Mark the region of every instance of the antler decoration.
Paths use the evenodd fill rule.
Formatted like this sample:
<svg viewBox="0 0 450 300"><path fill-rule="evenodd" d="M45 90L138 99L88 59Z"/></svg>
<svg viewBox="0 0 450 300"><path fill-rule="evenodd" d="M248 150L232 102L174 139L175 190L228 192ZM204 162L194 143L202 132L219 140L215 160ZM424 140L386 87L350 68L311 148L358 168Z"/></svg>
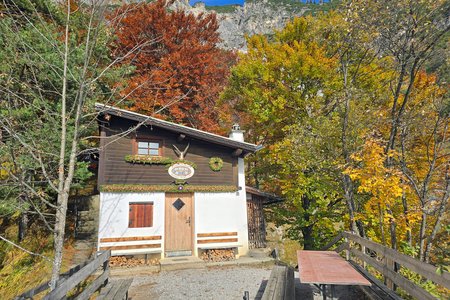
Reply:
<svg viewBox="0 0 450 300"><path fill-rule="evenodd" d="M189 149L190 143L188 143L188 144L184 150L185 151L181 151L176 147L178 146L173 145L175 153L178 155L180 160L184 160L184 158L186 154L188 149Z"/></svg>

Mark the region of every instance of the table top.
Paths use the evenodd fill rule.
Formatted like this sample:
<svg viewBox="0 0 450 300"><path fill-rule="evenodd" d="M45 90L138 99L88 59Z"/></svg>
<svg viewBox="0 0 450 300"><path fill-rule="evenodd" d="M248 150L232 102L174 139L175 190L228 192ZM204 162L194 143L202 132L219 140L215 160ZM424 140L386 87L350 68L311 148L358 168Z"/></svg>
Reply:
<svg viewBox="0 0 450 300"><path fill-rule="evenodd" d="M344 259L337 253L333 251L321 251L298 250L297 253L300 283L320 284L343 285L365 285L370 286L371 284L366 278L352 267L349 262Z"/></svg>

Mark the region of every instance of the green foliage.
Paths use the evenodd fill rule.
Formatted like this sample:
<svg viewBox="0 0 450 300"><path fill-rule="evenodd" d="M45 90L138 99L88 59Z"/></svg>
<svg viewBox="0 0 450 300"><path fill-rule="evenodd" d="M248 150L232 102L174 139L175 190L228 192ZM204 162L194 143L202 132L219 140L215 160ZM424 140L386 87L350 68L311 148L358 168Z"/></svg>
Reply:
<svg viewBox="0 0 450 300"><path fill-rule="evenodd" d="M179 160L173 160L170 165L171 166L175 164L181 163L182 164L186 164L190 166L194 169L197 169L197 165L193 162L186 160L182 159L184 160L177 159Z"/></svg>
<svg viewBox="0 0 450 300"><path fill-rule="evenodd" d="M335 80L338 67L336 59L327 56L326 49L308 37L313 26L311 18L296 18L283 30L277 33L273 42L269 41L264 36L255 36L248 39L248 53L242 56L239 64L233 69L229 88L223 95L224 99L236 101L235 108L252 121L248 124L243 124L257 140L262 140L266 144L266 148L260 151L257 158L258 167L252 170L259 174L259 180L270 189L277 187L286 200L286 204L279 209L274 209L273 219L277 224L287 223L291 226L288 232L290 238L302 242L307 249L316 248L341 227L333 225L339 221L343 210L338 191L339 187L338 180L340 174L336 166L337 151L336 146L339 142L339 121L337 113L328 113L327 108L339 84Z"/></svg>
<svg viewBox="0 0 450 300"><path fill-rule="evenodd" d="M399 271L399 273L410 281L416 284L424 289L432 295L438 299L446 299L441 296L443 296L439 291L438 286L431 281L425 279L420 275L405 268L401 267ZM402 298L407 299L414 299L405 292L400 289L401 290L397 291Z"/></svg>
<svg viewBox="0 0 450 300"><path fill-rule="evenodd" d="M193 192L216 193L236 192L238 187L231 185L232 186L226 185L188 185L184 183L181 190L178 185L143 185L121 184L104 185L99 188L101 192L121 193L125 193L134 192L136 193L141 192L180 192L178 193Z"/></svg>
<svg viewBox="0 0 450 300"><path fill-rule="evenodd" d="M416 257L418 256L418 252L419 250L418 246L412 246L410 245L406 242L402 241L401 244L401 249L403 253L412 257Z"/></svg>
<svg viewBox="0 0 450 300"><path fill-rule="evenodd" d="M209 166L211 170L215 172L219 172L222 169L223 165L223 160L219 157L211 157L209 160Z"/></svg>
<svg viewBox="0 0 450 300"><path fill-rule="evenodd" d="M303 11L305 14L309 14L314 15L334 9L340 5L341 1L339 0L335 0L327 2L321 3L303 3L302 1L288 0L269 0L265 1L259 0L248 0L245 2L262 2L266 5L272 7L277 8L281 6L289 12L294 13L298 13Z"/></svg>
<svg viewBox="0 0 450 300"><path fill-rule="evenodd" d="M125 161L131 163L147 164L164 165L168 165L173 163L173 161L171 158L158 156L140 155L126 155L125 157Z"/></svg>
<svg viewBox="0 0 450 300"><path fill-rule="evenodd" d="M89 164L89 162L77 162L75 170L74 178L72 188L73 190L81 189L86 187L86 182L93 176L92 172L88 170Z"/></svg>
<svg viewBox="0 0 450 300"><path fill-rule="evenodd" d="M215 12L220 14L225 13L234 13L236 10L237 6L235 5L224 5L220 6L205 6L205 9L209 11L215 11Z"/></svg>
<svg viewBox="0 0 450 300"><path fill-rule="evenodd" d="M54 204L56 200L56 189L51 187L57 183L58 158L61 145L61 108L64 41L64 6L53 1L43 0L36 1L22 0L3 3L0 21L0 43L5 46L0 49L0 109L0 125L3 129L4 143L0 143L0 161L2 165L0 180L6 187L0 189L0 195L8 194L7 201L2 203L2 211L10 214L20 193L28 201L44 200ZM112 86L127 74L129 68L119 68L113 67L103 71L111 62L109 45L112 39L109 29L99 23L93 17L89 36L87 26L90 20L86 5L75 6L70 20L67 89L67 139L70 140L74 134L75 117L76 110L74 105L83 92L86 97L82 114L93 112L93 102L101 102L114 96ZM83 188L86 181L93 175L87 170L88 163L79 162L76 166L72 191ZM82 117L80 129L77 138L95 134L97 125L92 119ZM95 141L85 140L78 143L78 150L96 147ZM70 147L66 147L65 166L67 175ZM45 211L47 207L36 206ZM95 35L95 40L86 41ZM25 182L29 188L23 187ZM23 205L15 205L24 209Z"/></svg>
<svg viewBox="0 0 450 300"><path fill-rule="evenodd" d="M111 101L122 86L116 84L127 72L115 67L110 56L111 33L104 23L104 8L97 2L90 4L82 1L58 2L47 0L33 1L5 1L1 3L0 42L6 46L0 48L0 124L1 130L0 153L0 163L14 164L13 170L1 175L0 186L11 187L8 197L8 204L1 208L7 221L13 216L26 216L40 219L40 223L35 220L30 226L41 228L56 227L54 274L59 273L64 236L68 196L82 188L91 175L87 168L87 163L76 163L83 150L95 148L97 140L89 138L97 134L94 106L95 102ZM29 261L17 265L18 272L25 271ZM70 15L66 18L68 9L70 5ZM6 193L2 187L0 194Z"/></svg>

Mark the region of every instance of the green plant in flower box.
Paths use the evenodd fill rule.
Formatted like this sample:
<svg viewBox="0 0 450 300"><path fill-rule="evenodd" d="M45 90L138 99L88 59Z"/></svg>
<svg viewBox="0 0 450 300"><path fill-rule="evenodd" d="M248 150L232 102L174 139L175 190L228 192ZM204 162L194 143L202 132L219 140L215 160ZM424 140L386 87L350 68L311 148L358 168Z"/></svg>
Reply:
<svg viewBox="0 0 450 300"><path fill-rule="evenodd" d="M171 158L159 156L141 155L126 155L125 157L125 161L131 163L148 164L163 165L167 165L172 163L173 161Z"/></svg>
<svg viewBox="0 0 450 300"><path fill-rule="evenodd" d="M185 160L172 160L168 167L172 166L172 165L180 163L189 165L190 166L194 169L197 169L197 165L193 162Z"/></svg>

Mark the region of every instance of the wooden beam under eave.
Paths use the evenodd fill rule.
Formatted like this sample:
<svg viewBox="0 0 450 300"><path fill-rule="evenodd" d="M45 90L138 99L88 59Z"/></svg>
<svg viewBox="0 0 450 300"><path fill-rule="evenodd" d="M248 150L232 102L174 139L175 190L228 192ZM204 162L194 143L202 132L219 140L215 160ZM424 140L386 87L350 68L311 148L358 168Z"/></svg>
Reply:
<svg viewBox="0 0 450 300"><path fill-rule="evenodd" d="M243 152L243 150L241 149L236 149L236 150L232 152L232 156L235 157L236 157L240 156Z"/></svg>
<svg viewBox="0 0 450 300"><path fill-rule="evenodd" d="M186 135L184 134L179 134L179 136L177 138L177 142L179 143L183 141L186 137Z"/></svg>

